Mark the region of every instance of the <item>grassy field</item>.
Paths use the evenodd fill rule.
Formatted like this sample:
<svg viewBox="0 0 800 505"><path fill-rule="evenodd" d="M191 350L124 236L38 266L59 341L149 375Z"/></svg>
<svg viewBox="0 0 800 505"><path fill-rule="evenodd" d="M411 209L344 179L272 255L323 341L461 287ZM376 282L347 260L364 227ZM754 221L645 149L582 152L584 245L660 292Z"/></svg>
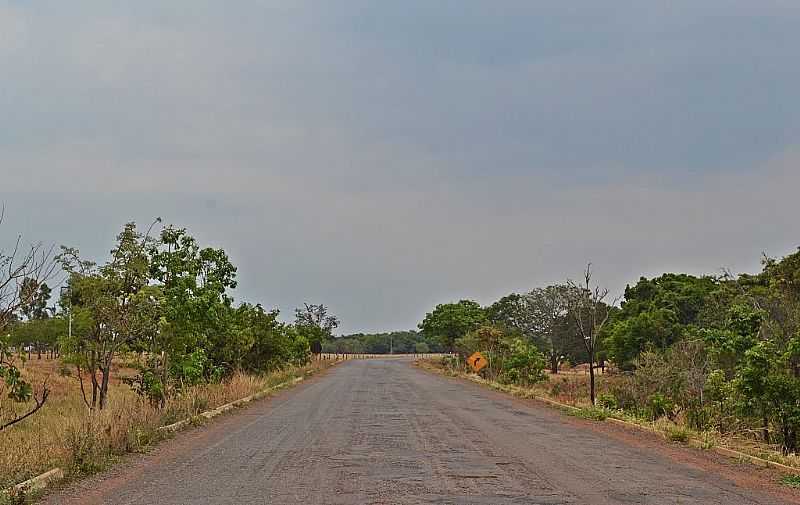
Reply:
<svg viewBox="0 0 800 505"><path fill-rule="evenodd" d="M64 375L58 360L39 360L35 358L21 365L23 374L31 383L38 386L46 379L51 392L45 407L35 415L0 433L0 488L6 488L55 467L60 467L71 477L91 474L112 464L116 458L127 453L144 451L168 435L158 430L161 426L196 415L202 412L329 366L331 361L315 362L304 367L293 367L260 376L237 373L221 383L196 386L188 389L178 397L169 400L164 409L154 408L121 382L122 377L135 375L135 371L120 364L115 367L110 386L109 405L102 411L90 412L83 403L78 379L73 369L70 375ZM21 412L25 406L17 406Z"/></svg>

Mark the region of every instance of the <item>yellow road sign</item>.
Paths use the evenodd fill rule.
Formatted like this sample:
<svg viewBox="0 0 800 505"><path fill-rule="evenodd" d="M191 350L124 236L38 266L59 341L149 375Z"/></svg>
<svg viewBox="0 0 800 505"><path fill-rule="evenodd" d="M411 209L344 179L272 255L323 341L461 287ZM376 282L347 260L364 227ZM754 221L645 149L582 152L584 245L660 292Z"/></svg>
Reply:
<svg viewBox="0 0 800 505"><path fill-rule="evenodd" d="M476 352L468 358L467 362L470 366L476 373L488 365L488 362L484 356L478 352Z"/></svg>

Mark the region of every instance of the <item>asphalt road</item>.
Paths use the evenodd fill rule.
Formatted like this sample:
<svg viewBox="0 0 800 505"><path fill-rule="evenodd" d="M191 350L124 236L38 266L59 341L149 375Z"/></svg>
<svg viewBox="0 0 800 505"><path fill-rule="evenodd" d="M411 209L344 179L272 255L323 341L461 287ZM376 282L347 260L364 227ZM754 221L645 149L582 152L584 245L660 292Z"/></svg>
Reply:
<svg viewBox="0 0 800 505"><path fill-rule="evenodd" d="M718 461L697 451L668 446L665 442L566 416L552 409L509 397L467 382L437 376L399 360L349 361L304 384L198 429L183 433L160 448L101 477L87 481L47 499L49 503L150 505L155 504L492 504L685 504L721 505L798 503L788 491L759 484L754 467Z"/></svg>

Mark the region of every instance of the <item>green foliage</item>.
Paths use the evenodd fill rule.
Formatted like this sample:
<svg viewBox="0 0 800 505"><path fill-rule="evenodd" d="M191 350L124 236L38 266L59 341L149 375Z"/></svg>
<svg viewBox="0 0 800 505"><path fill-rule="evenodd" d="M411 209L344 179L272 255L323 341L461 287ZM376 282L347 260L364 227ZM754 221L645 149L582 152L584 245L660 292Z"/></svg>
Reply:
<svg viewBox="0 0 800 505"><path fill-rule="evenodd" d="M308 361L310 354L310 345L305 335L297 328L286 325L278 321L279 311L266 311L259 305L252 306L244 304L237 311L239 334L244 334L247 345L239 345L232 347L231 351L239 350L244 352L236 360L237 366L253 372L268 371L289 363L299 365L304 364Z"/></svg>
<svg viewBox="0 0 800 505"><path fill-rule="evenodd" d="M673 412L675 407L674 403L663 394L659 392L651 395L648 399L646 407L650 419L655 420L665 416L672 417Z"/></svg>
<svg viewBox="0 0 800 505"><path fill-rule="evenodd" d="M360 333L338 337L323 344L323 351L334 353L357 353L380 354L389 354L390 350L396 354L442 352L444 349L437 338L431 338L423 333L414 331L398 331L386 333L368 334Z"/></svg>
<svg viewBox="0 0 800 505"><path fill-rule="evenodd" d="M295 309L295 327L298 333L308 342L312 349L316 352L321 349L325 342L330 342L334 337L333 332L339 325L339 321L337 317L328 314L328 308L322 304L309 304L305 303L304 307Z"/></svg>
<svg viewBox="0 0 800 505"><path fill-rule="evenodd" d="M718 281L709 277L698 277L682 274L665 274L660 277L650 280L643 277L635 286L626 288L624 300L619 311L615 313L605 335L605 344L608 357L623 368L633 368L633 361L642 351L649 347L664 350L680 339L688 328L696 326L703 311L707 298L718 289Z"/></svg>
<svg viewBox="0 0 800 505"><path fill-rule="evenodd" d="M557 373L560 364L567 360L582 362L588 359L586 348L576 328L575 314L571 312L569 299L576 296L575 289L567 285L552 285L542 288L536 288L525 294L512 294L502 298L486 309L487 318L494 325L501 327L508 333L516 333L533 343L546 355L551 371Z"/></svg>
<svg viewBox="0 0 800 505"><path fill-rule="evenodd" d="M20 291L20 297L22 301L20 308L20 312L29 320L40 319L44 319L49 316L47 303L51 295L51 290L45 282L39 282L32 278L27 277L22 280Z"/></svg>
<svg viewBox="0 0 800 505"><path fill-rule="evenodd" d="M232 300L226 290L236 288L236 270L222 249L201 248L186 230L167 226L162 232L159 240L151 243L149 249L149 275L159 288L159 330L156 336L147 342L147 351L154 355L162 354L166 356L174 355L185 361L197 347L204 348L209 356L218 364L224 362L225 336L229 327ZM163 380L168 381L169 370L178 370L167 361L158 365ZM174 378L184 380L179 374Z"/></svg>
<svg viewBox="0 0 800 505"><path fill-rule="evenodd" d="M617 399L614 394L608 393L601 393L597 399L597 404L601 407L608 410L618 410L620 407Z"/></svg>
<svg viewBox="0 0 800 505"><path fill-rule="evenodd" d="M455 341L454 345L460 355L470 355L475 352L482 352L490 363L481 373L492 379L505 383L512 383L522 385L531 385L544 380L545 359L541 352L532 344L513 334L506 334L502 329L487 325L470 332Z"/></svg>
<svg viewBox="0 0 800 505"><path fill-rule="evenodd" d="M469 300L462 300L457 303L439 304L432 312L428 313L419 326L420 330L429 338L438 338L446 350L453 350L457 339L478 328L487 320L486 313L477 302Z"/></svg>
<svg viewBox="0 0 800 505"><path fill-rule="evenodd" d="M65 318L61 317L53 317L55 318L33 319L17 322L11 326L10 340L10 344L18 348L31 348L40 353L45 350L56 348L60 337L66 334L67 330L67 322Z"/></svg>
<svg viewBox="0 0 800 505"><path fill-rule="evenodd" d="M65 249L60 258L69 275L69 288L60 305L69 307L73 320L73 337L62 336L59 341L65 362L89 372L92 393L90 407L104 407L112 360L122 352L140 352L139 374L127 382L139 393L155 404L164 406L167 398L194 384L217 381L237 369L264 372L289 364L305 364L309 358L308 330L313 325L328 336L339 320L327 315L324 305L306 306L305 319L299 317L296 327L278 322L278 311L266 311L259 305L242 304L235 308L229 291L236 287L236 270L223 249L204 248L184 229L168 226L155 238L140 234L133 223L128 223L118 237L111 259L100 267L80 259L77 250Z"/></svg>
<svg viewBox="0 0 800 505"><path fill-rule="evenodd" d="M152 368L142 367L136 377L125 379L125 382L138 394L148 399L151 404L155 405L159 405L165 400L166 396L165 386L161 379Z"/></svg>
<svg viewBox="0 0 800 505"><path fill-rule="evenodd" d="M638 314L626 319L621 319L609 328L605 341L608 357L625 368L630 368L637 356L650 345L663 350L676 341L681 333L681 328L674 313L667 309L654 309L654 310Z"/></svg>
<svg viewBox="0 0 800 505"><path fill-rule="evenodd" d="M170 375L176 379L182 387L196 385L202 382L217 382L222 376L224 371L222 367L216 365L208 358L204 349L200 348L188 354L181 356L177 359L172 360Z"/></svg>
<svg viewBox="0 0 800 505"><path fill-rule="evenodd" d="M499 375L499 381L524 385L530 385L543 381L545 378L543 371L545 367L545 359L541 352L534 346L518 338L503 341L504 352L501 351L501 357L502 361L500 365L502 371Z"/></svg>
<svg viewBox="0 0 800 505"><path fill-rule="evenodd" d="M568 414L583 419L600 422L604 421L609 417L609 413L605 409L598 407L584 407L586 408L572 409L567 411Z"/></svg>
<svg viewBox="0 0 800 505"><path fill-rule="evenodd" d="M18 368L11 364L5 364L0 367L0 376L4 381L6 388L6 396L10 399L17 402L23 402L29 400L32 395L32 388L30 384L23 380Z"/></svg>
<svg viewBox="0 0 800 505"><path fill-rule="evenodd" d="M800 489L800 475L784 475L780 480L781 484L796 489Z"/></svg>

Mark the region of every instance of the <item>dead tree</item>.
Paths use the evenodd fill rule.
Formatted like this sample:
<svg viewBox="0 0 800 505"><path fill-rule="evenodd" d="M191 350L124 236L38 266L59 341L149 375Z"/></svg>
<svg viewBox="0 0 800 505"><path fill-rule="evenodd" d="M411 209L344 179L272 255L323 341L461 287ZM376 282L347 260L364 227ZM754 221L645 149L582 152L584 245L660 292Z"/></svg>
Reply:
<svg viewBox="0 0 800 505"><path fill-rule="evenodd" d="M593 406L596 402L595 370L595 363L599 345L599 334L608 320L610 312L605 300L609 293L608 289L602 289L598 286L592 286L592 278L591 263L588 263L583 280L579 285L570 279L567 284L571 287L569 300L571 312L575 320L577 330L583 342L589 357L590 391L590 399Z"/></svg>

